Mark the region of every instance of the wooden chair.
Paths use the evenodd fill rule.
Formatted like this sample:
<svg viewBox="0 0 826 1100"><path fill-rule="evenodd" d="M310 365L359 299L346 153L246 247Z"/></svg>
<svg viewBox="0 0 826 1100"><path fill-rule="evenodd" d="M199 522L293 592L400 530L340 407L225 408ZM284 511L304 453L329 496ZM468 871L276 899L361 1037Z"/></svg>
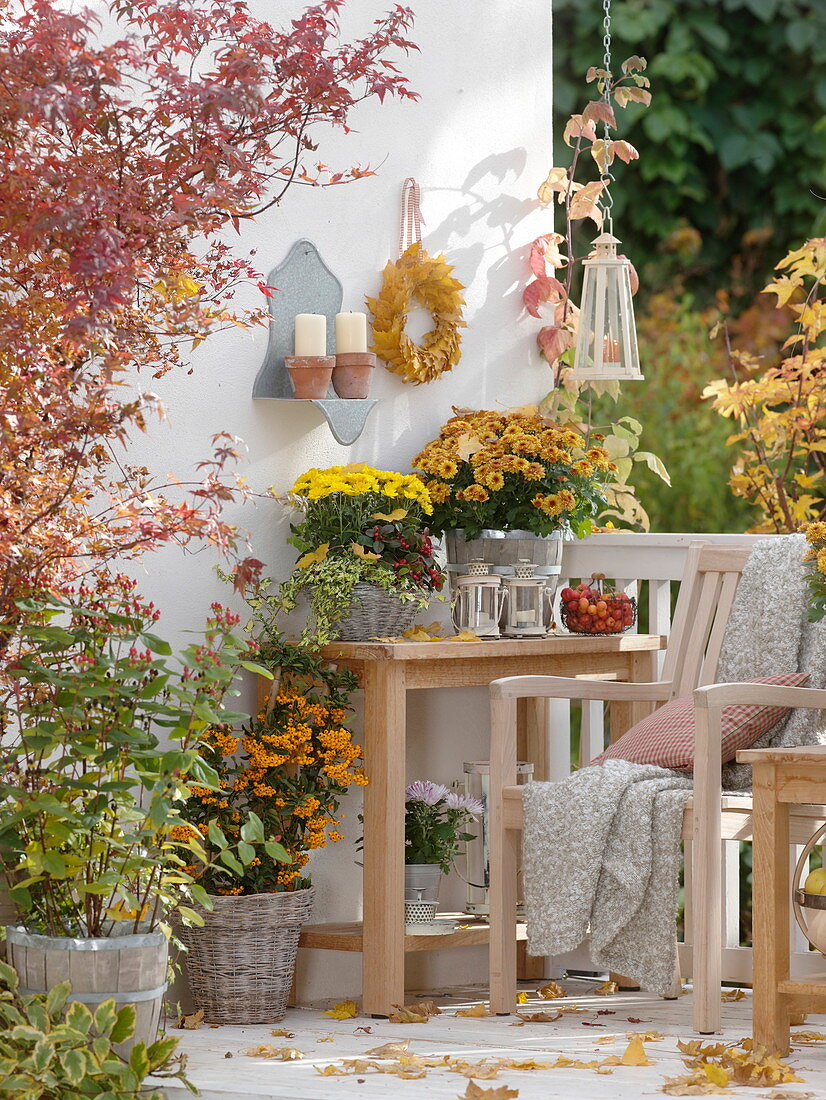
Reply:
<svg viewBox="0 0 826 1100"><path fill-rule="evenodd" d="M726 625L749 548L718 548L693 542L689 549L660 682L631 684L549 676L524 676L499 679L490 685L491 711L490 796L490 975L491 1011L502 1014L511 1013L516 1003L516 932L517 866L523 817L522 790L516 784L516 702L523 697L661 703L714 683ZM694 985L694 1028L703 1034L720 1030L721 1008L722 899L721 882L722 841L750 839L751 795L722 797L719 710L698 707L693 794L686 807L683 826L687 860L691 860L693 947L691 969ZM809 808L792 827L792 843L799 843L809 838L823 815L822 808ZM625 730L611 730L612 742ZM753 685L747 698L757 699Z"/></svg>

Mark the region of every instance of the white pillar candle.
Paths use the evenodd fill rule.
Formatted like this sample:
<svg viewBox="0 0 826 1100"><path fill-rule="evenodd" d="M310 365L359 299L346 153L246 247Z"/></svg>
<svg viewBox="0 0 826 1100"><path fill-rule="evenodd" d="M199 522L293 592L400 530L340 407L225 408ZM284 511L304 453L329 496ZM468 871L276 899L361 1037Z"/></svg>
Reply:
<svg viewBox="0 0 826 1100"><path fill-rule="evenodd" d="M326 356L326 316L317 314L300 314L295 316L295 336L294 343L296 356Z"/></svg>
<svg viewBox="0 0 826 1100"><path fill-rule="evenodd" d="M336 354L353 353L367 353L367 319L365 313L353 312L346 312L336 314Z"/></svg>

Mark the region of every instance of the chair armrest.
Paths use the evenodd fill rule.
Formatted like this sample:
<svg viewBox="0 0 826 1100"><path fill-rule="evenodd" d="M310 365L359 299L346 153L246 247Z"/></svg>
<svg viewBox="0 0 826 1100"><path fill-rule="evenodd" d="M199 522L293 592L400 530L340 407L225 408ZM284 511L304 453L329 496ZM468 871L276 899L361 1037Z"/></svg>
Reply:
<svg viewBox="0 0 826 1100"><path fill-rule="evenodd" d="M671 682L630 683L586 678L547 676L513 676L492 681L489 686L491 695L498 698L535 698L539 697L613 701L665 701L671 698L673 686Z"/></svg>
<svg viewBox="0 0 826 1100"><path fill-rule="evenodd" d="M826 709L826 690L804 687L796 687L748 683L727 683L707 686L694 690L695 707L704 709L719 708L731 704L751 703L761 705L816 709Z"/></svg>

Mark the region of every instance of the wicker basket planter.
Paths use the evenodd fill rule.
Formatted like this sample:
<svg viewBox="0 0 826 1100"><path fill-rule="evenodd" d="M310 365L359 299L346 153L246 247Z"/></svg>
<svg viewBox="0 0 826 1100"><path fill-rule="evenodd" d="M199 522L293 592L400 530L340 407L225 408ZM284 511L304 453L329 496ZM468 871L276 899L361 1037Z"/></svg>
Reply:
<svg viewBox="0 0 826 1100"><path fill-rule="evenodd" d="M188 950L186 966L195 1009L203 1009L206 1021L217 1024L253 1024L274 1022L283 1019L292 983L301 928L311 915L314 897L313 887L300 891L244 896L211 896L213 911L200 910L205 922L203 927L177 927L177 934Z"/></svg>
<svg viewBox="0 0 826 1100"><path fill-rule="evenodd" d="M68 979L72 985L70 1000L81 1001L94 1011L101 1002L112 998L119 1007L131 1003L136 1009L136 1028L133 1037L115 1047L125 1056L139 1040L150 1044L156 1039L167 982L168 940L161 931L98 938L53 937L29 933L21 926L8 926L7 931L7 960L19 976L22 993L47 993L55 984Z"/></svg>
<svg viewBox="0 0 826 1100"><path fill-rule="evenodd" d="M410 627L422 609L418 601L403 602L398 596L376 585L360 582L354 588L351 606L339 625L339 638L344 641L367 641L379 637L397 636Z"/></svg>

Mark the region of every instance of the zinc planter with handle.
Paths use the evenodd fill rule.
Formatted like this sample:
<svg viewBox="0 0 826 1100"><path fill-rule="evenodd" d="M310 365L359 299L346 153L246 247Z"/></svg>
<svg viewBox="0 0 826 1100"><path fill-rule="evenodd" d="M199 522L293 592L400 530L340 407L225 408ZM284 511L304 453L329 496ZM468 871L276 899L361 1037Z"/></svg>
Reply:
<svg viewBox="0 0 826 1100"><path fill-rule="evenodd" d="M119 1008L131 1003L136 1011L136 1025L134 1035L114 1048L125 1056L139 1040L151 1044L157 1037L167 983L168 940L161 931L96 938L54 937L27 932L22 926L12 925L6 929L7 960L19 976L22 994L46 993L58 983L69 979L72 985L70 1000L82 1001L93 1013L103 1001L113 999Z"/></svg>
<svg viewBox="0 0 826 1100"><path fill-rule="evenodd" d="M191 994L195 1009L204 1011L204 1018L211 1024L253 1024L275 1022L284 1017L292 984L301 928L310 919L315 890L311 887L298 891L236 896L210 895L213 911L199 910L204 919L204 926L177 927L176 933L187 949L186 966Z"/></svg>

